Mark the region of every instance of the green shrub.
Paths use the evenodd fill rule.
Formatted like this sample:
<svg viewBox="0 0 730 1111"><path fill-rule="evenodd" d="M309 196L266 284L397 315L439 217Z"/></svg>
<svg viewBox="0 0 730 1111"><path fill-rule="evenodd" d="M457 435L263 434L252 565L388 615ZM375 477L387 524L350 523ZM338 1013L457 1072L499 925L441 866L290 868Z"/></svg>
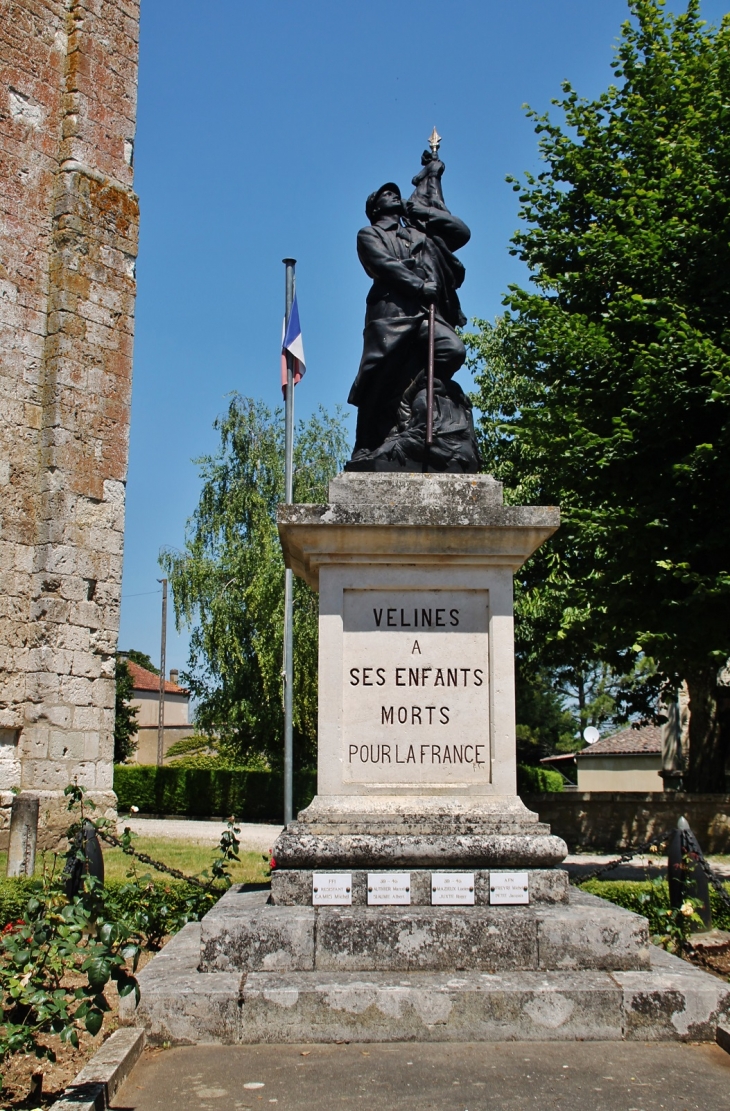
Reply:
<svg viewBox="0 0 730 1111"><path fill-rule="evenodd" d="M196 755L217 755L217 747L216 743L206 736L200 735L193 735L184 738L173 743L168 750L166 755L166 759L171 759L185 756Z"/></svg>
<svg viewBox="0 0 730 1111"><path fill-rule="evenodd" d="M110 1008L105 992L108 985L115 984L120 998L134 992L139 1002L139 988L135 975L142 947L158 949L166 937L210 909L230 885L232 865L239 862L237 828L230 818L220 838L219 849L208 871L174 884L157 881L139 869L144 860L134 850L132 833L127 829L119 839L111 831L111 819L88 817L95 807L83 788L73 783L66 787L70 825L67 830L68 848L64 854L53 854L53 863L37 878L0 881L4 910L9 919L0 930L0 1066L20 1053L57 1060L54 1045L45 1040L50 1036L78 1048L80 1030L97 1035ZM95 833L119 846L131 859L125 881L106 884L90 873L89 837Z"/></svg>
<svg viewBox="0 0 730 1111"><path fill-rule="evenodd" d="M537 793L558 792L563 790L563 778L558 771L527 765L517 764L517 793Z"/></svg>
<svg viewBox="0 0 730 1111"><path fill-rule="evenodd" d="M666 881L653 881L603 880L593 879L580 884L581 889L646 917L652 934L660 934L664 932L663 912L670 908L668 884ZM730 930L730 909L723 904L716 891L710 888L710 898L713 926L722 929ZM725 887L730 894L730 885L726 883Z"/></svg>
<svg viewBox="0 0 730 1111"><path fill-rule="evenodd" d="M192 817L213 817L233 815L240 821L261 821L281 819L283 807L283 778L277 773L259 770L206 767L139 765L115 765L114 786L120 811L128 811L133 805L142 813L177 814ZM297 774L294 781L295 809L300 809L310 802L316 790L316 771L305 771Z"/></svg>
<svg viewBox="0 0 730 1111"><path fill-rule="evenodd" d="M168 917L171 924L186 916L191 920L197 920L210 909L211 900L207 893L195 885L171 878L167 880L151 877L145 884L148 893L150 906L160 918ZM29 899L42 888L41 879L0 878L0 931L8 924L24 918ZM136 910L139 894L128 880L105 881L105 891L108 897L107 905L122 917L127 917ZM165 932L172 933L176 930L171 928ZM139 872L147 870L140 866Z"/></svg>
<svg viewBox="0 0 730 1111"><path fill-rule="evenodd" d="M144 940L146 948L159 949L168 935L176 934L187 922L200 920L212 907L224 892L221 888L205 891L196 885L173 879L165 881L152 876L140 867L136 875L124 881L116 881L105 884L108 905L116 920L130 923Z"/></svg>
<svg viewBox="0 0 730 1111"><path fill-rule="evenodd" d="M202 735L192 735L176 742L167 750L166 759L168 763L174 760L177 767L207 768L217 769L259 771L271 771L264 755L249 753L246 758L246 764L244 768L240 759L220 751L218 740Z"/></svg>
<svg viewBox="0 0 730 1111"><path fill-rule="evenodd" d="M49 1036L79 1048L79 1032L85 1029L92 1037L98 1034L110 1006L105 991L114 983L120 998L134 992L139 1001L139 990L135 974L141 949L139 931L131 917L120 919L104 885L89 873L85 846L88 828L95 825L86 816L84 790L75 784L64 789L69 801L68 851L38 878L13 880L4 904L12 917L0 932L0 1065L17 1055L35 1053L36 1057L57 1060L54 1046L47 1041ZM74 877L80 886L70 895L68 888Z"/></svg>
<svg viewBox="0 0 730 1111"><path fill-rule="evenodd" d="M25 877L0 879L0 931L9 923L18 921L24 917L26 906L32 894L40 889L40 881Z"/></svg>

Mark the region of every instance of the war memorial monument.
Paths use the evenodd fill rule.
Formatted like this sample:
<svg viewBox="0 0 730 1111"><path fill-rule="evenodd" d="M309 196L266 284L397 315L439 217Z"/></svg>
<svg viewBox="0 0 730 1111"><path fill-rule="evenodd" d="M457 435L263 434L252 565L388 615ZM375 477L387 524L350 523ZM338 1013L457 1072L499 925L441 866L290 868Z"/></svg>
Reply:
<svg viewBox="0 0 730 1111"><path fill-rule="evenodd" d="M358 233L358 254L373 283L368 295L362 359L348 398L358 409L355 449L345 471L330 482L328 504L280 506L279 529L286 564L320 593L318 794L276 840L270 890L231 889L201 923L187 925L140 974L141 1003L123 1000L125 1019L142 1023L155 1041L204 1042L574 1039L710 1039L730 1012L730 986L651 945L645 919L571 887L561 866L568 848L519 798L516 789L512 583L514 573L560 525L557 507L504 506L501 485L481 471L470 402L454 377L465 360L458 293L465 272L456 252L470 239L467 225L448 211L442 189L443 166L435 130L408 200L391 181L367 197L368 226Z"/></svg>

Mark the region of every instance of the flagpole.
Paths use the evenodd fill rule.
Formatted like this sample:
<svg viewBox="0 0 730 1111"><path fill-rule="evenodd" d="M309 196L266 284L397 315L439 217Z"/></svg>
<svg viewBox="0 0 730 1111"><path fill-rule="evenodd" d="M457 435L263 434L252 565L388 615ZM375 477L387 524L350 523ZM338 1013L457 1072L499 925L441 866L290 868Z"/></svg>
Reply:
<svg viewBox="0 0 730 1111"><path fill-rule="evenodd" d="M285 572L283 676L284 686L284 825L293 820L293 572L288 567ZM293 500L293 464L294 406L293 356L287 350L286 358L285 439L285 504L291 504ZM288 325L294 296L296 259L284 258L285 269L285 330Z"/></svg>

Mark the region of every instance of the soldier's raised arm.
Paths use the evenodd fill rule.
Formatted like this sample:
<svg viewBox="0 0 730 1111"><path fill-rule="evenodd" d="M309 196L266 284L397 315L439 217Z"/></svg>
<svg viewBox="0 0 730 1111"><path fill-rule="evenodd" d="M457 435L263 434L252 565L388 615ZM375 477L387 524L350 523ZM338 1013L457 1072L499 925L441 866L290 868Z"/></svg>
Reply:
<svg viewBox="0 0 730 1111"><path fill-rule="evenodd" d="M471 234L469 227L459 218L455 216L445 209L430 207L424 204L419 199L411 198L404 204L409 218L423 227L429 234L441 236L450 251L455 251L462 247L469 241Z"/></svg>

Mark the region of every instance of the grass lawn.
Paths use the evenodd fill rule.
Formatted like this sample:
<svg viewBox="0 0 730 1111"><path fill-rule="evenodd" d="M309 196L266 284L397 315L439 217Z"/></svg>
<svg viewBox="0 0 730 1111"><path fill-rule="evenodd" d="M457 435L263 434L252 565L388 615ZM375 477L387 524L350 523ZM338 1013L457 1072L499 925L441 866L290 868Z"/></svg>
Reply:
<svg viewBox="0 0 730 1111"><path fill-rule="evenodd" d="M197 876L210 867L217 852L217 845L195 845L188 842L138 836L134 840L134 848L171 867L178 869L188 875ZM104 844L103 849L106 879L123 880L134 861L139 875L148 873L154 877L164 878L165 873L159 872L127 855L119 849ZM231 865L231 874L234 882L259 883L267 880L269 873L268 863L260 852L240 852L240 863ZM7 856L4 852L0 854L0 877L5 877ZM36 875L42 874L43 864L43 854L38 854L36 862ZM52 854L46 854L49 866L52 862Z"/></svg>

